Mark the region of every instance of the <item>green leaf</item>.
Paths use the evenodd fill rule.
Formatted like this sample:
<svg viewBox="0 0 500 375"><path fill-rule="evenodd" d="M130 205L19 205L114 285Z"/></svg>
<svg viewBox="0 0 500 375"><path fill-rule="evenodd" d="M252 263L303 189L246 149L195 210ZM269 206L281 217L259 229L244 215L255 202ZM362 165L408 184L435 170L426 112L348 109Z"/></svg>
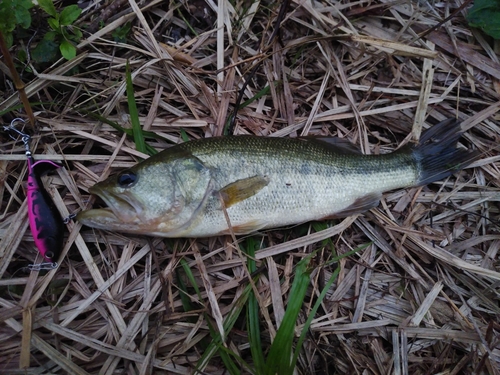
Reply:
<svg viewBox="0 0 500 375"><path fill-rule="evenodd" d="M10 48L13 44L13 34L11 32L4 34L4 38L8 48Z"/></svg>
<svg viewBox="0 0 500 375"><path fill-rule="evenodd" d="M132 78L128 61L127 60L126 69L126 84L127 100L129 109L129 113L133 132L134 141L136 145L136 149L141 152L146 153L146 146L141 126L140 125L138 112L133 89Z"/></svg>
<svg viewBox="0 0 500 375"><path fill-rule="evenodd" d="M52 0L38 0L38 3L41 8L47 13L53 17L56 18L57 16L57 12Z"/></svg>
<svg viewBox="0 0 500 375"><path fill-rule="evenodd" d="M80 15L82 11L77 5L71 5L63 9L60 15L60 23L61 25L66 26L73 24L73 22L77 20Z"/></svg>
<svg viewBox="0 0 500 375"><path fill-rule="evenodd" d="M54 43L56 39L59 34L55 31L50 31L46 33L43 39L46 40L50 41L54 41Z"/></svg>
<svg viewBox="0 0 500 375"><path fill-rule="evenodd" d="M63 38L67 40L71 40L69 32L67 27L61 27L59 30L59 34L62 35Z"/></svg>
<svg viewBox="0 0 500 375"><path fill-rule="evenodd" d="M64 39L66 39L70 41L73 41L77 43L80 41L82 34L79 30L73 27L70 28L65 26L66 27L61 27L61 34L63 35ZM75 31L78 32L75 34ZM79 35L75 35L78 34L80 35L78 36Z"/></svg>
<svg viewBox="0 0 500 375"><path fill-rule="evenodd" d="M127 23L122 26L123 27L118 27L113 31L112 35L114 39L115 42L124 43L127 41L127 36L131 30L131 22L127 22Z"/></svg>
<svg viewBox="0 0 500 375"><path fill-rule="evenodd" d="M13 2L15 6L15 8L22 8L26 10L27 10L31 9L34 5L33 0L15 0L11 2Z"/></svg>
<svg viewBox="0 0 500 375"><path fill-rule="evenodd" d="M270 91L270 86L268 85L261 90L253 97L240 104L239 109L242 109L246 107L252 103L256 100L257 100L268 94Z"/></svg>
<svg viewBox="0 0 500 375"><path fill-rule="evenodd" d="M0 30L4 33L11 32L15 27L15 19L13 19L12 14L12 0L5 0L1 2L0 3Z"/></svg>
<svg viewBox="0 0 500 375"><path fill-rule="evenodd" d="M54 31L58 31L60 26L59 21L55 18L49 18L47 21L49 25Z"/></svg>
<svg viewBox="0 0 500 375"><path fill-rule="evenodd" d="M470 26L480 28L487 34L491 36L495 39L500 39L500 0L476 0L473 6L470 10L467 16L467 20Z"/></svg>
<svg viewBox="0 0 500 375"><path fill-rule="evenodd" d="M73 59L76 55L76 49L74 45L70 42L66 40L63 40L59 48L63 57L69 60Z"/></svg>
<svg viewBox="0 0 500 375"><path fill-rule="evenodd" d="M31 16L29 11L28 9L30 8L24 8L20 7L14 12L16 19L17 24L23 28L26 29L30 27L31 23Z"/></svg>
<svg viewBox="0 0 500 375"><path fill-rule="evenodd" d="M29 10L34 4L29 0L0 0L0 29L4 34L8 34L12 32L18 24L23 28L28 28L31 24L31 18Z"/></svg>
<svg viewBox="0 0 500 375"><path fill-rule="evenodd" d="M17 54L17 58L23 63L25 63L27 60L27 52L23 49L24 50L19 50Z"/></svg>
<svg viewBox="0 0 500 375"><path fill-rule="evenodd" d="M81 29L73 28L72 31L74 35L74 38L72 38L76 41L80 41L83 35L81 31L79 30Z"/></svg>
<svg viewBox="0 0 500 375"><path fill-rule="evenodd" d="M47 39L47 34L37 45L31 52L31 56L33 60L39 63L43 63L52 62L56 60L59 56L59 44L54 42L53 40Z"/></svg>

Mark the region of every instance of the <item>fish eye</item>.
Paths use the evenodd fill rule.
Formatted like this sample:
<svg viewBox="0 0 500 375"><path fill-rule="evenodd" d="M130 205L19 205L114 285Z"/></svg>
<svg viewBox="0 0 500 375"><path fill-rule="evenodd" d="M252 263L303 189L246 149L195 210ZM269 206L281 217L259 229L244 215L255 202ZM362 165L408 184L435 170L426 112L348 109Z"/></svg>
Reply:
<svg viewBox="0 0 500 375"><path fill-rule="evenodd" d="M134 172L130 171L124 171L118 175L117 181L120 187L126 188L131 187L137 182L138 178L136 174Z"/></svg>

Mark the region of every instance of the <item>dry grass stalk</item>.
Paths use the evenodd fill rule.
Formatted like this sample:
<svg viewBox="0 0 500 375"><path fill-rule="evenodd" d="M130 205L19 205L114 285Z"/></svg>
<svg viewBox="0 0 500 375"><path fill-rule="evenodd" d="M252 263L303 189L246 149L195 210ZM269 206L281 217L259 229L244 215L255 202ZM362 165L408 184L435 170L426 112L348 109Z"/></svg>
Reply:
<svg viewBox="0 0 500 375"><path fill-rule="evenodd" d="M194 1L169 5L160 0L139 2L132 0L114 5L119 9L109 15L104 9L114 2L95 1L108 17L101 29L86 35L74 60L34 66L25 90L34 106L40 129L32 141L35 157L63 162L65 169L47 179L48 189L63 216L94 204L87 191L95 182L148 156L136 150L133 140L105 121L130 129L125 90L125 64L130 63L141 126L156 135L146 141L158 151L181 141L223 134L237 97L252 69L258 68L246 86L234 133L266 136L333 135L351 140L367 153L391 152L417 137L430 125L451 116L463 120L463 146L478 149L484 156L470 168L442 181L421 188L388 192L379 206L366 214L319 226L309 224L267 232L252 239L263 246L255 254L257 271L249 281L248 260L241 250L250 243L245 239L162 240L90 230L70 221L59 268L48 272L27 272L25 266L40 260L27 227L25 191L26 168L22 145L2 135L0 170L2 209L0 213L0 373L110 374L187 374L198 370L219 375L226 371L218 349L209 345L214 331L224 338L222 346L253 366L244 307L238 320L241 299L249 289L256 292L262 341L265 349L276 336L292 298L290 291L298 261L315 251L309 288L295 329L298 336L320 292L338 266L340 272L313 319L299 360L298 373L424 374L429 373L500 374L498 283L500 172L498 145L500 138L500 44L469 28L462 12L430 33L422 34L463 4L457 1L435 4L384 0L358 3L294 1L285 9L278 29L279 5L269 2ZM0 110L18 111L19 98L3 78ZM111 34L130 21L133 27L125 42L115 42ZM81 26L101 21L88 5ZM332 263L333 256L356 250L354 254ZM15 45L13 55L24 47Z"/></svg>

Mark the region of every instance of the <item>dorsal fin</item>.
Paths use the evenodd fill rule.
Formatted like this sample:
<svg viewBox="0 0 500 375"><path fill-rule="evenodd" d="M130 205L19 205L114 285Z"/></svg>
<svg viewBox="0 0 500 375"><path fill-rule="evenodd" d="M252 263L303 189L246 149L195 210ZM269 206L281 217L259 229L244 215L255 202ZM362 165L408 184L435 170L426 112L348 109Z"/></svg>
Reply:
<svg viewBox="0 0 500 375"><path fill-rule="evenodd" d="M340 154L353 155L358 155L362 154L358 147L345 138L334 137L312 136L307 136L298 138L310 142L314 142L323 146L329 148L335 152Z"/></svg>

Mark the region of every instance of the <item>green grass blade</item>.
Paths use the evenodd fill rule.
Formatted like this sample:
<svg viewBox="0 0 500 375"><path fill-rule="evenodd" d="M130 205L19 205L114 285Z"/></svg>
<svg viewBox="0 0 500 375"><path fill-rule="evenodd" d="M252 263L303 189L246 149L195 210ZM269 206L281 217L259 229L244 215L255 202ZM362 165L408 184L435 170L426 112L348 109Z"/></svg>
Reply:
<svg viewBox="0 0 500 375"><path fill-rule="evenodd" d="M290 371L292 355L292 346L294 337L294 333L298 315L302 307L307 289L310 283L310 274L308 270L308 265L312 256L308 256L298 263L295 271L295 275L289 295L290 296L283 320L278 330L269 352L266 363L265 374L270 375L278 374L282 375L293 374Z"/></svg>
<svg viewBox="0 0 500 375"><path fill-rule="evenodd" d="M231 331L233 327L240 315L243 309L247 302L252 290L250 285L247 285L241 295L237 302L225 318L223 323L224 331L227 333ZM216 336L215 338L205 351L201 358L199 360L196 367L198 369L204 368L213 356L218 350L221 344L221 339ZM240 364L249 369L248 365L240 358Z"/></svg>
<svg viewBox="0 0 500 375"><path fill-rule="evenodd" d="M230 374L240 374L240 368L231 357L237 358L238 362L246 367L249 367L241 358L227 349L223 344L225 337L221 337L220 333L213 325L208 314L204 314L204 318L207 323L212 340L205 350L203 355L199 360L196 368L199 369L204 368L205 366L214 354L218 353L224 363L225 367ZM224 332L230 332L241 312L249 296L250 286L247 286L240 299L233 309L230 311L223 324ZM180 264L189 282L194 289L200 301L202 301L202 295L195 278L187 262L183 259L181 259Z"/></svg>
<svg viewBox="0 0 500 375"><path fill-rule="evenodd" d="M203 299L196 280L187 262L183 259L182 259L180 263L192 287L194 288L197 295L200 301L204 300Z"/></svg>
<svg viewBox="0 0 500 375"><path fill-rule="evenodd" d="M106 118L101 115L85 109L78 109L82 112L91 117L112 127L116 130L129 136L133 137L133 130L131 129L124 128L117 123ZM153 147L146 143L146 153L151 156L159 153ZM144 137L156 139L161 138L152 132L141 130Z"/></svg>
<svg viewBox="0 0 500 375"><path fill-rule="evenodd" d="M324 264L324 266L326 266L337 262L342 259L350 256L356 254L356 253L365 249L372 244L374 243L372 242L368 242L368 243L361 245L354 249L339 256L336 256Z"/></svg>
<svg viewBox="0 0 500 375"><path fill-rule="evenodd" d="M326 229L330 227L331 222L325 221L327 222L312 222L311 225L316 232L319 232ZM332 249L336 249L335 248L333 241L331 237L329 237L321 241L321 247L328 247Z"/></svg>
<svg viewBox="0 0 500 375"><path fill-rule="evenodd" d="M250 347L251 355L253 360L253 364L257 374L262 374L265 368L265 360L263 351L262 347L260 326L259 311L259 305L255 296L252 292L248 299L247 310L247 327L248 339Z"/></svg>
<svg viewBox="0 0 500 375"><path fill-rule="evenodd" d="M183 141L184 142L188 142L190 139L188 135L184 129L182 127L180 130L180 136Z"/></svg>
<svg viewBox="0 0 500 375"><path fill-rule="evenodd" d="M179 290L182 305L185 312L188 312L194 309L190 299L188 296L189 294L187 290L187 287L180 273L180 271L177 267L176 272L177 279L176 284ZM183 257L180 261L180 262L183 267L187 266L187 262Z"/></svg>
<svg viewBox="0 0 500 375"><path fill-rule="evenodd" d="M178 13L179 17L183 20L184 23L195 36L198 36L198 33L193 27L190 23L184 16L182 12L178 9Z"/></svg>
<svg viewBox="0 0 500 375"><path fill-rule="evenodd" d="M248 301L246 310L247 316L247 325L248 339L254 367L257 374L262 374L265 367L265 362L261 339L259 308L259 304L252 288ZM255 252L259 245L252 236L245 241L245 246L240 246L243 252L248 255L247 262L247 266L250 273L256 272Z"/></svg>
<svg viewBox="0 0 500 375"><path fill-rule="evenodd" d="M146 145L141 126L140 125L138 112L136 103L134 95L134 91L132 81L132 76L131 76L129 63L127 60L126 69L126 85L127 99L130 119L132 127L134 141L136 145L136 149L141 152L146 153Z"/></svg>
<svg viewBox="0 0 500 375"><path fill-rule="evenodd" d="M232 358L232 356L238 358L242 359L223 345L222 346L223 339L221 336L219 331L214 327L212 323L206 315L206 320L209 327L209 331L213 341L212 341L216 347L217 351L221 358L224 364L224 370L229 372L232 375L239 375L240 373L239 368Z"/></svg>
<svg viewBox="0 0 500 375"><path fill-rule="evenodd" d="M204 313L204 318L208 326L210 335L212 340L205 350L205 354L209 353L212 355L218 352L225 366L225 369L231 374L236 375L240 373L239 368L230 355L235 353L230 353L223 345L225 338L221 337L220 333L213 325L208 314ZM196 280L187 262L182 258L180 263L185 274L197 294L201 302L202 299L201 292L198 287ZM207 363L210 358L208 356L205 363ZM200 368L204 365L200 365L196 368Z"/></svg>
<svg viewBox="0 0 500 375"><path fill-rule="evenodd" d="M340 272L340 267L337 267L324 287L320 294L307 319L301 332L301 334L297 343L293 357L289 369L289 373L292 373L295 367L304 341L312 321L316 315L317 311L331 286L338 276Z"/></svg>
<svg viewBox="0 0 500 375"><path fill-rule="evenodd" d="M340 272L340 267L337 267L324 287L310 312L310 313L305 323L295 349L293 357L289 367L286 373L292 374L295 368L303 343L305 339L310 326L320 306L328 291L331 287L334 282L337 278ZM362 245L355 249L349 252L336 257L328 263L337 262L341 259L352 255L368 247L372 243L367 243L369 244Z"/></svg>
<svg viewBox="0 0 500 375"><path fill-rule="evenodd" d="M247 106L253 102L270 93L270 86L268 85L265 87L256 94L253 97L248 99L241 104L240 103L239 109L245 108Z"/></svg>
<svg viewBox="0 0 500 375"><path fill-rule="evenodd" d="M262 97L270 92L270 87L266 86L255 95L251 98L240 104L237 110L244 108L256 100L260 99ZM229 135L228 132L231 125L232 119L234 114L233 112L233 115L228 116L225 123L224 128L224 135Z"/></svg>

